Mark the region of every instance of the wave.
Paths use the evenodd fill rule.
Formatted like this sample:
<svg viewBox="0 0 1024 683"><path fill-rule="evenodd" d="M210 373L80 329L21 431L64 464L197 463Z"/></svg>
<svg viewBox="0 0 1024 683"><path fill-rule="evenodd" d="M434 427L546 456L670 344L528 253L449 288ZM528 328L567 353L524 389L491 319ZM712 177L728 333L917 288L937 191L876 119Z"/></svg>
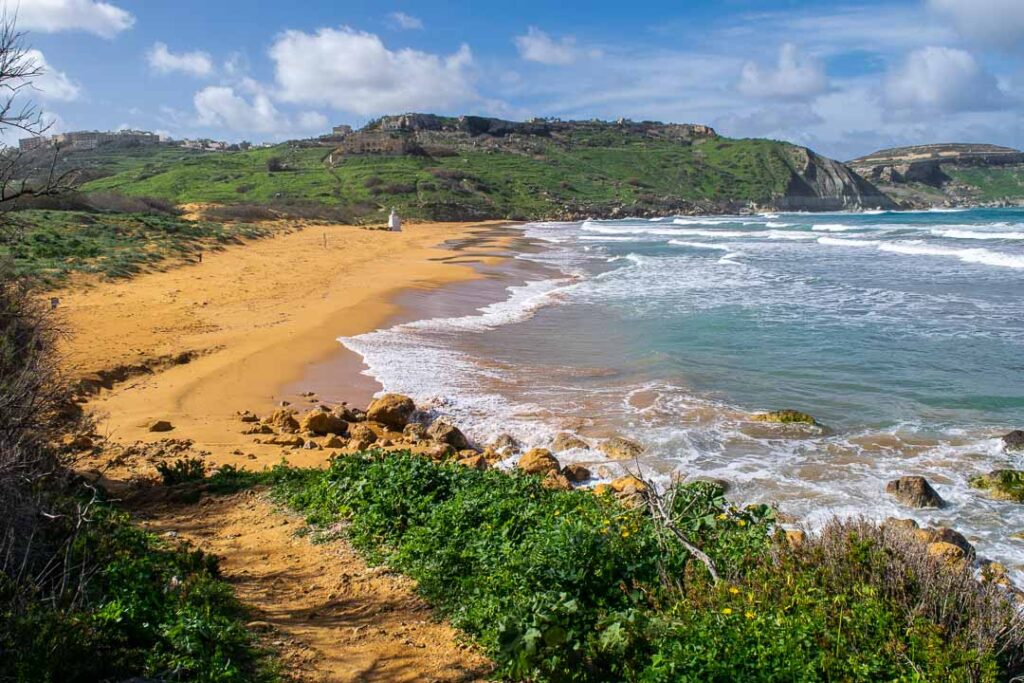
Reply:
<svg viewBox="0 0 1024 683"><path fill-rule="evenodd" d="M766 228L783 228L794 227L798 224L773 221L769 221L764 224Z"/></svg>
<svg viewBox="0 0 1024 683"><path fill-rule="evenodd" d="M908 242L902 242L881 244L878 248L883 251L908 255L915 255L949 257L954 257L964 262L985 265L1018 269L1024 269L1024 256L1007 254L980 248L960 249L919 244Z"/></svg>
<svg viewBox="0 0 1024 683"><path fill-rule="evenodd" d="M812 231L827 232L843 232L859 230L862 228L861 227L852 225L837 223L824 223L822 224L816 224L812 226Z"/></svg>
<svg viewBox="0 0 1024 683"><path fill-rule="evenodd" d="M727 246L706 243L694 242L673 239L668 241L668 244L693 248L731 252L731 248Z"/></svg>
<svg viewBox="0 0 1024 683"><path fill-rule="evenodd" d="M1024 240L1024 232L1009 232L979 231L956 229L933 229L930 233L936 236L955 239L996 240Z"/></svg>
<svg viewBox="0 0 1024 683"><path fill-rule="evenodd" d="M817 242L824 245L835 246L860 247L872 247L880 245L881 242L874 240L863 240L846 238L818 237Z"/></svg>

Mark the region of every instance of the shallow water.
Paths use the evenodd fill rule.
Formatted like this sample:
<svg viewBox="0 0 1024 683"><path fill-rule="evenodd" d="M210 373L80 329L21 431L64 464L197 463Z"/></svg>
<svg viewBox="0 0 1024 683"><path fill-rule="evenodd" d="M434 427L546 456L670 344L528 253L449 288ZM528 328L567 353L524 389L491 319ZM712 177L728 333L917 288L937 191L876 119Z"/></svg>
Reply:
<svg viewBox="0 0 1024 683"><path fill-rule="evenodd" d="M967 477L998 467L1024 467L1024 454L1004 453L996 436L1024 424L1024 210L692 217L531 225L525 233L536 245L493 273L489 284L432 303L430 318L345 340L387 389L407 393L454 416L481 443L506 430L533 444L544 444L558 429L569 428L595 439L611 433L631 435L648 445L643 465L658 475L717 476L735 483L731 496L745 502L772 501L813 525L833 514L912 517L923 523L951 525L965 533L984 555L1009 563L1024 579L1024 543L1009 536L1024 529L1024 505L992 501L967 486ZM940 511L903 510L883 492L887 481L903 474L924 474L951 505ZM831 429L825 434L796 434L757 427L745 419L753 410L793 408L810 412ZM599 453L583 451L560 455L564 461L603 462Z"/></svg>

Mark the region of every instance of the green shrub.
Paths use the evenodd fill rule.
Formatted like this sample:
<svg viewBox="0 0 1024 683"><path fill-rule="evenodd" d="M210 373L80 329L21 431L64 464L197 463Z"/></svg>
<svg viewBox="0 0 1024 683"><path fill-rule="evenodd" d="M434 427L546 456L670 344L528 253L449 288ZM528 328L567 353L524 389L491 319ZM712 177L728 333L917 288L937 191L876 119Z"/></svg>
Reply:
<svg viewBox="0 0 1024 683"><path fill-rule="evenodd" d="M205 462L200 458L194 457L186 459L178 459L169 465L163 462L156 464L156 469L161 476L164 484L168 486L173 486L179 484L204 480L206 473Z"/></svg>
<svg viewBox="0 0 1024 683"><path fill-rule="evenodd" d="M868 523L835 523L799 549L790 549L775 531L772 511L762 506L739 509L728 504L715 484L697 483L677 487L669 513L678 530L713 559L724 581L714 584L706 570L642 510L584 491L550 491L534 477L436 463L414 455L389 453L336 458L325 472L278 469L264 477L280 500L305 513L311 523L325 526L347 518L346 534L372 561L385 563L417 579L419 590L445 616L477 639L498 664L498 675L514 680L577 681L875 681L999 681L1021 672L1021 629L1017 613L995 589L977 584L967 568L945 568L910 539L888 534Z"/></svg>

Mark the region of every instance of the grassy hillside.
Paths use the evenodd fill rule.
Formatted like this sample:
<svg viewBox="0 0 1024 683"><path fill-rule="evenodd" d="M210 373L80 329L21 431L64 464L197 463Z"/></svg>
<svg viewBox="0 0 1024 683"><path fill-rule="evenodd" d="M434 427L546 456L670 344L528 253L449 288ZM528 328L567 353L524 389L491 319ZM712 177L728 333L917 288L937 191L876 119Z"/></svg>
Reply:
<svg viewBox="0 0 1024 683"><path fill-rule="evenodd" d="M967 168L949 167L945 169L946 174L958 183L972 188L974 196L980 201L994 201L1024 199L1024 166L995 166L993 167L979 167Z"/></svg>
<svg viewBox="0 0 1024 683"><path fill-rule="evenodd" d="M118 173L88 183L81 189L160 197L176 202L263 203L306 201L358 207L375 219L385 209L395 205L408 215L422 217L446 217L450 214L519 218L544 218L572 209L585 210L601 206L690 201L732 201L765 203L784 194L793 176L794 148L786 143L762 140L703 139L688 145L669 140L655 140L609 131L572 140L569 145L539 140L534 154L480 150L459 151L452 156L348 156L332 167L324 161L330 148L277 148L173 158L163 152L134 160ZM282 170L270 171L271 164Z"/></svg>

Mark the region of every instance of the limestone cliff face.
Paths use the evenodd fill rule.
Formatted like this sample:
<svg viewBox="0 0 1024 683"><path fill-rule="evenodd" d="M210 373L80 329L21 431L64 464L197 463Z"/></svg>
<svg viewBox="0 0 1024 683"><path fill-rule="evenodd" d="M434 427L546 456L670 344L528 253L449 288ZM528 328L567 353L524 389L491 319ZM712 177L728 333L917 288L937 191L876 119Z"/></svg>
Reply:
<svg viewBox="0 0 1024 683"><path fill-rule="evenodd" d="M793 174L784 196L777 198L773 207L782 210L809 211L823 211L896 208L895 203L869 182L840 162L821 156L806 148L794 146L791 150L791 167Z"/></svg>

